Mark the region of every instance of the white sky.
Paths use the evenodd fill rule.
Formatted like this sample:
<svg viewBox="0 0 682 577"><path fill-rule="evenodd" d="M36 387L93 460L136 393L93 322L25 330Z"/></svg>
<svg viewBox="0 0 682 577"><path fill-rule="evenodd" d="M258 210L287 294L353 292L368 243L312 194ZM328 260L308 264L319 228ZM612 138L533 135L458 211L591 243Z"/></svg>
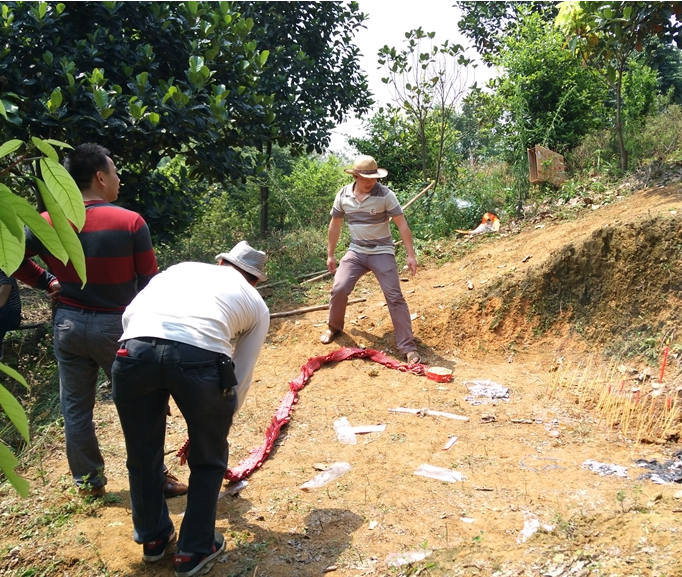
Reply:
<svg viewBox="0 0 682 577"><path fill-rule="evenodd" d="M378 107L379 103L385 103L391 100L389 89L381 80L384 71L378 69L377 52L385 45L401 50L405 48L405 33L421 26L424 32L435 32L434 43L440 46L445 40L468 47L471 43L458 32L457 23L460 18L459 11L453 6L455 0L359 0L360 10L369 16L355 38L355 43L360 49L360 63L368 78L368 83ZM347 152L351 155L344 135L358 136L364 134L361 121L353 119L337 127L332 133L330 150L337 152ZM480 63L478 67L469 71L468 78L470 85L475 81L481 86L494 75L490 69ZM470 57L476 57L477 53L472 49L466 54Z"/></svg>

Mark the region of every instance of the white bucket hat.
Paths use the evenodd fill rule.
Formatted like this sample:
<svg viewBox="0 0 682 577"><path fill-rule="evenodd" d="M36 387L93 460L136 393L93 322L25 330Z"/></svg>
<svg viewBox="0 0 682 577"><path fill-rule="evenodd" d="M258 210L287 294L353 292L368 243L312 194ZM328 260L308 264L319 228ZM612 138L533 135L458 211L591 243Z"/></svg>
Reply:
<svg viewBox="0 0 682 577"><path fill-rule="evenodd" d="M388 172L385 168L378 168L377 163L373 157L367 155L363 155L356 158L352 169L343 169L346 173L366 178L383 178L387 176Z"/></svg>
<svg viewBox="0 0 682 577"><path fill-rule="evenodd" d="M241 241L235 245L229 253L221 253L215 257L216 261L224 260L232 264L238 268L253 275L261 281L266 281L267 277L263 272L266 259L266 254L253 248L245 241Z"/></svg>

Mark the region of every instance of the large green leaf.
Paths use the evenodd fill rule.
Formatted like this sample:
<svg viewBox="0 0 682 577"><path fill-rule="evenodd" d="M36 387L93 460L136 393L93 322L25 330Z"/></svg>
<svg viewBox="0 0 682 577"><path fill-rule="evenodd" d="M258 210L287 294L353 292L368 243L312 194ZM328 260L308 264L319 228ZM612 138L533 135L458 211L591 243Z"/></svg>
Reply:
<svg viewBox="0 0 682 577"><path fill-rule="evenodd" d="M15 272L21 263L24 257L24 243L19 241L16 237L12 235L5 225L0 219L0 267L6 275L10 275Z"/></svg>
<svg viewBox="0 0 682 577"><path fill-rule="evenodd" d="M32 137L32 141L35 146L44 154L48 157L58 163L59 158L57 153L53 147L48 143L43 140L36 137Z"/></svg>
<svg viewBox="0 0 682 577"><path fill-rule="evenodd" d="M8 155L15 151L19 148L24 144L21 140L14 139L8 141L4 143L0 147L0 158Z"/></svg>
<svg viewBox="0 0 682 577"><path fill-rule="evenodd" d="M27 200L11 193L11 191L4 185L0 184L0 200L3 200L12 206L16 212L17 216L29 227L49 252L65 264L68 260L68 255L61 242L56 232L53 228L32 206Z"/></svg>
<svg viewBox="0 0 682 577"><path fill-rule="evenodd" d="M28 442L29 440L29 433L27 416L23 408L16 398L4 387L0 384L0 405L10 420L21 434L24 439Z"/></svg>
<svg viewBox="0 0 682 577"><path fill-rule="evenodd" d="M60 147L61 148L65 148L74 149L72 148L74 147L67 143L58 140L52 139L44 139L44 143L45 142L51 145Z"/></svg>
<svg viewBox="0 0 682 577"><path fill-rule="evenodd" d="M29 483L24 479L17 475L14 470L18 465L19 463L17 459L9 449L4 444L0 442L0 468L17 492L23 497L27 497L29 492Z"/></svg>
<svg viewBox="0 0 682 577"><path fill-rule="evenodd" d="M84 286L87 281L85 259L80 241L61 207L41 180L36 178L34 181L37 185L46 208L51 217L53 226L62 244L68 255L72 265L76 271Z"/></svg>
<svg viewBox="0 0 682 577"><path fill-rule="evenodd" d="M78 230L81 230L85 221L85 209L82 195L75 182L71 176L64 167L57 162L49 158L43 158L40 162L43 179L47 187L55 199L62 208L67 218L76 226Z"/></svg>
<svg viewBox="0 0 682 577"><path fill-rule="evenodd" d="M2 199L0 199L0 219L5 225L9 231L15 238L21 242L25 241L23 227L18 217L14 208L8 203Z"/></svg>
<svg viewBox="0 0 682 577"><path fill-rule="evenodd" d="M15 370L8 366L0 362L0 370L21 384L26 388L29 388L27 383L21 374L20 374Z"/></svg>

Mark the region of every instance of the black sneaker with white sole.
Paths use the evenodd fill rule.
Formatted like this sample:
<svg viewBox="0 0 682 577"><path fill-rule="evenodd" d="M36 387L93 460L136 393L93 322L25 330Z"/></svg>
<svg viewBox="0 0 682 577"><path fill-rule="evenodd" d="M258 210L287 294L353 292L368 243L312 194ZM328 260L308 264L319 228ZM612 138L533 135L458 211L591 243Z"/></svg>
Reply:
<svg viewBox="0 0 682 577"><path fill-rule="evenodd" d="M200 554L188 555L176 554L174 559L175 573L175 577L189 577L196 574L208 563L225 550L225 541L224 536L220 533L216 532L212 553L205 555Z"/></svg>
<svg viewBox="0 0 682 577"><path fill-rule="evenodd" d="M143 544L143 560L147 562L156 562L160 560L164 557L167 546L175 541L176 535L175 529L173 527L168 537L154 540Z"/></svg>

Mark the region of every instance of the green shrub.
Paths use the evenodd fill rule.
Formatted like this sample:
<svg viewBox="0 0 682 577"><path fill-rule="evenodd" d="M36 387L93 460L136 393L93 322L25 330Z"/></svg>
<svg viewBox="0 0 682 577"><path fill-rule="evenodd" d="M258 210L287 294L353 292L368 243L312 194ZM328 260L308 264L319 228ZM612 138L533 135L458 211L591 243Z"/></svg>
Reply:
<svg viewBox="0 0 682 577"><path fill-rule="evenodd" d="M664 108L661 113L645 117L635 122L631 122L623 133L630 156L630 170L634 171L652 161L679 161L682 157L682 144L679 136L682 130L682 107L678 105L671 105ZM589 134L583 140L566 158L567 168L573 173L596 172L612 176L619 175L619 158L615 141L615 134L611 131L604 130Z"/></svg>

